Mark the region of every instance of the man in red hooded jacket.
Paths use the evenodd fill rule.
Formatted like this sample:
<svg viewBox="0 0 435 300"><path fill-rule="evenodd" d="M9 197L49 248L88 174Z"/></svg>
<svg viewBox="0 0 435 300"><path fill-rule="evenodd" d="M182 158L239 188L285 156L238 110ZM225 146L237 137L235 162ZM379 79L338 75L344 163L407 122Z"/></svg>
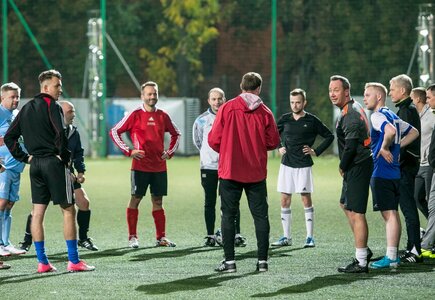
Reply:
<svg viewBox="0 0 435 300"><path fill-rule="evenodd" d="M225 259L214 271L221 272L236 272L234 247L235 227L235 220L239 206L241 195L244 189L247 196L249 208L254 219L258 249L257 271L263 272L268 270L269 226L266 182L267 170L267 151L276 149L280 139L276 124L272 113L268 107L264 105L259 95L261 91L262 79L258 73L250 72L243 76L242 81L240 85L242 92L239 96L225 103L219 110L208 138L209 146L220 154L218 169L218 174L220 182L219 187L221 199L222 225Z"/></svg>

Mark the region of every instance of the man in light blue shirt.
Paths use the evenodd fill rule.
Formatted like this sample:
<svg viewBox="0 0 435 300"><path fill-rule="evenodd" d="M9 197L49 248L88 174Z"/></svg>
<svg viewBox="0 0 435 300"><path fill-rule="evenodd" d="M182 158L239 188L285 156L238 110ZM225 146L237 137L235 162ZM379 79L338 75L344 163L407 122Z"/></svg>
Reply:
<svg viewBox="0 0 435 300"><path fill-rule="evenodd" d="M5 135L17 112L17 108L20 100L20 93L21 89L14 83L10 82L1 86L0 121L0 159L5 170L0 175L0 256L6 256L23 254L27 252L16 248L10 243L9 239L11 228L11 220L12 222L11 211L13 206L19 199L19 194L20 178L24 168L25 164L16 160L11 154L2 139Z"/></svg>

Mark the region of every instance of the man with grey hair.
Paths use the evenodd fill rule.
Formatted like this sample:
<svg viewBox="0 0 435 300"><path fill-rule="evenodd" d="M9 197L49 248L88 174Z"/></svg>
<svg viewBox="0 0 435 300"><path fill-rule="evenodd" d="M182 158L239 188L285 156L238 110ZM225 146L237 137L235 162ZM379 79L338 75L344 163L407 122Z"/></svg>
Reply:
<svg viewBox="0 0 435 300"><path fill-rule="evenodd" d="M400 190L400 197L399 206L405 218L407 237L407 245L405 251L400 256L401 262L406 262L413 263L421 261L420 225L418 211L414 196L415 178L418 172L419 167L420 149L420 136L411 143L405 147L401 147L400 152L400 167L401 171ZM390 89L389 94L392 101L398 109L397 114L399 118L408 123L420 132L421 127L419 115L410 97L411 92L413 87L411 78L405 74L401 74L390 79Z"/></svg>
<svg viewBox="0 0 435 300"><path fill-rule="evenodd" d="M14 205L19 199L19 191L21 175L24 169L25 164L17 160L13 157L4 143L3 138L9 128L12 121L17 114L17 110L20 100L20 95L21 89L14 82L3 84L0 89L1 93L0 113L0 152L1 162L5 169L0 175L0 256L4 256L24 254L26 251L15 248L10 242L10 235L12 219L11 212Z"/></svg>

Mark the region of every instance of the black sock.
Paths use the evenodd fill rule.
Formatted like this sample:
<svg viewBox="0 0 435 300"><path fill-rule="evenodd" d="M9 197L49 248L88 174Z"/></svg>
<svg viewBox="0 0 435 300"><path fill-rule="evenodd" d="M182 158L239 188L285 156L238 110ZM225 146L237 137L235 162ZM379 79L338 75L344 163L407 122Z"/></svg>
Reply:
<svg viewBox="0 0 435 300"><path fill-rule="evenodd" d="M89 229L90 219L91 212L90 210L86 211L78 210L77 216L77 220L79 232L79 240L84 240L88 238L87 233Z"/></svg>
<svg viewBox="0 0 435 300"><path fill-rule="evenodd" d="M24 238L24 243L28 244L32 244L31 226L32 218L32 214L29 214L27 218L25 233Z"/></svg>

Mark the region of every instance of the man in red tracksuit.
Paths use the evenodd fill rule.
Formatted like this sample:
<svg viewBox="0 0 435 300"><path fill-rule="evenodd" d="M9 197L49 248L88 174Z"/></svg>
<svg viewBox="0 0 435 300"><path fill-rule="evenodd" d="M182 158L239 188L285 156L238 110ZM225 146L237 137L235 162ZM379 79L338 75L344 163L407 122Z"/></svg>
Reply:
<svg viewBox="0 0 435 300"><path fill-rule="evenodd" d="M264 105L259 95L261 91L262 79L258 73L251 72L244 75L240 85L242 92L239 96L225 103L219 110L209 136L208 141L211 148L220 154L219 165L218 163L219 189L221 198L222 228L225 258L215 271L220 272L236 272L234 247L235 229L235 220L239 207L241 195L244 189L247 196L249 208L254 219L258 249L257 271L263 272L268 270L269 226L266 182L267 170L267 151L276 149L279 144L280 139L276 124L272 113L266 105Z"/></svg>
<svg viewBox="0 0 435 300"><path fill-rule="evenodd" d="M163 202L163 196L167 196L167 175L166 160L172 157L179 144L180 136L180 132L168 114L155 106L158 101L158 85L154 82L149 81L143 84L142 88L141 99L145 102L127 115L117 124L110 130L110 135L115 144L121 149L124 154L132 158L131 177L131 198L127 210L127 219L129 235L129 246L133 248L139 248L137 235L138 207L149 186L150 186L151 198L153 207L152 214L156 228L156 246L171 247L175 247L175 244L166 238L165 233L165 228L166 220L162 202ZM124 142L120 136L125 132L129 132L134 149L130 149ZM164 134L169 131L171 137L169 147L166 151L164 148Z"/></svg>

